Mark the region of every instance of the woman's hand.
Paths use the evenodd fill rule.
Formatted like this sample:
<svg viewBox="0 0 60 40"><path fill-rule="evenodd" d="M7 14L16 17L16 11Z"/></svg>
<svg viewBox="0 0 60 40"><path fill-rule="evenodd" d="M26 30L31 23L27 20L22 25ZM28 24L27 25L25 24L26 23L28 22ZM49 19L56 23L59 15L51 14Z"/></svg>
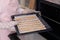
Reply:
<svg viewBox="0 0 60 40"><path fill-rule="evenodd" d="M7 29L11 31L14 31L15 33L15 28L13 27L19 23L16 21L11 21L9 22L0 22L0 30L3 29Z"/></svg>
<svg viewBox="0 0 60 40"><path fill-rule="evenodd" d="M10 34L15 32L14 24L15 25L18 23L15 21L11 21L9 22L0 22L0 40L10 40L8 36Z"/></svg>

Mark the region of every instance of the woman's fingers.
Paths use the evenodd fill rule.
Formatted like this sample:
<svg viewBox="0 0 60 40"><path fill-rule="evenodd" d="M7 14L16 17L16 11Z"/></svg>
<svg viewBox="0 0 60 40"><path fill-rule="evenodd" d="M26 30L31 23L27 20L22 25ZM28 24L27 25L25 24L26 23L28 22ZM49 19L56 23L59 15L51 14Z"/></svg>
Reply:
<svg viewBox="0 0 60 40"><path fill-rule="evenodd" d="M0 22L0 29L7 29L11 31L15 31L15 30L14 26L18 24L18 22L16 21L11 21L9 22Z"/></svg>

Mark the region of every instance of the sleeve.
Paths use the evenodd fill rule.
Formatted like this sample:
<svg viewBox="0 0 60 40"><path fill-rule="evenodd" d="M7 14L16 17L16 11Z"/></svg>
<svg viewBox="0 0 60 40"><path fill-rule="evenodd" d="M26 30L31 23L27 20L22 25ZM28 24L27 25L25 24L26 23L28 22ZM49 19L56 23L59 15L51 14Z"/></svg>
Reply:
<svg viewBox="0 0 60 40"><path fill-rule="evenodd" d="M1 22L6 21L11 21L11 15L13 15L17 14L17 10L19 6L18 1L19 0L0 0L0 21L3 21Z"/></svg>

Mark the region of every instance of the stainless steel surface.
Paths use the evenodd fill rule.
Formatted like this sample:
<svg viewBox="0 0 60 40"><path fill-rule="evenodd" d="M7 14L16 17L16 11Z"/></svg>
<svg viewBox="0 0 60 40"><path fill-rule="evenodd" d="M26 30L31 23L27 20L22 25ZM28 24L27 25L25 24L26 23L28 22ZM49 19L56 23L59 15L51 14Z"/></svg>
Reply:
<svg viewBox="0 0 60 40"><path fill-rule="evenodd" d="M27 34L21 35L18 37L22 40L48 40L39 34L37 33L30 33L32 34Z"/></svg>
<svg viewBox="0 0 60 40"><path fill-rule="evenodd" d="M56 4L60 4L60 0L45 0Z"/></svg>

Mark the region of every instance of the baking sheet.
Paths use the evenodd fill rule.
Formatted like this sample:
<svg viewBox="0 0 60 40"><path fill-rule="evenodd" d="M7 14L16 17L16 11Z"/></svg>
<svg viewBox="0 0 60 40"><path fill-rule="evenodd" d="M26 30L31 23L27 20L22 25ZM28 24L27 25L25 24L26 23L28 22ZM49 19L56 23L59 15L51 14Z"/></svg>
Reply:
<svg viewBox="0 0 60 40"><path fill-rule="evenodd" d="M19 21L19 23L17 25L18 28L20 33L28 33L41 30L46 30L46 27L45 26L37 16L37 14L35 13L31 14L25 14L21 15L21 14L16 16L15 14L14 19L15 21Z"/></svg>

